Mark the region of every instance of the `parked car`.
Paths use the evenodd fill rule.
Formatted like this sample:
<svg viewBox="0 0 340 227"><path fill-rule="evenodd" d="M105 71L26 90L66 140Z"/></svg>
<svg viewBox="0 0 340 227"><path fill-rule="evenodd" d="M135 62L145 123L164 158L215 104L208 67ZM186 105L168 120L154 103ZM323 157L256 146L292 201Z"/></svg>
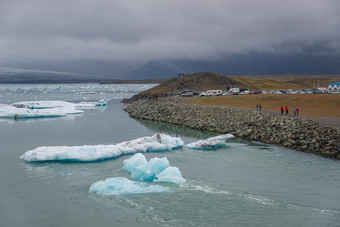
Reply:
<svg viewBox="0 0 340 227"><path fill-rule="evenodd" d="M238 94L240 95L249 95L251 93L248 91L243 91Z"/></svg>
<svg viewBox="0 0 340 227"><path fill-rule="evenodd" d="M193 96L193 92L188 90L186 91L181 92L180 96L183 97L192 97Z"/></svg>

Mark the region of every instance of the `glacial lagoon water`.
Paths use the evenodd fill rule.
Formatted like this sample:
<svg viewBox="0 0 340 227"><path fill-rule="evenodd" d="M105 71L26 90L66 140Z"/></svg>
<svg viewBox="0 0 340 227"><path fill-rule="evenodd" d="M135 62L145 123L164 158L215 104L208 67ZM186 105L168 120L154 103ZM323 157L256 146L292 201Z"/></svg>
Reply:
<svg viewBox="0 0 340 227"><path fill-rule="evenodd" d="M85 110L84 114L59 118L49 118L18 121L0 118L0 226L163 226L338 226L340 222L340 162L275 146L232 138L228 139L226 147L215 150L200 150L183 148L165 152L143 153L148 160L156 157L167 158L172 166L177 166L186 182L180 185L163 182L149 183L169 188L167 192L105 196L89 192L90 186L94 183L108 178L121 177L133 180L130 173L123 169L123 161L131 157L127 155L104 161L87 163L79 162L27 162L19 158L24 152L43 146L112 145L161 132L175 137L179 137L187 144L216 135L163 123L131 119L123 110L124 105L117 100L128 94L112 98L107 107ZM52 97L36 92L27 91L25 96L22 90L14 92L9 95L0 89L0 103L34 100L48 100ZM68 94L55 92L54 96L63 101L83 101L85 98L74 97L73 93ZM97 101L102 98L96 91L93 98L87 97L87 101Z"/></svg>

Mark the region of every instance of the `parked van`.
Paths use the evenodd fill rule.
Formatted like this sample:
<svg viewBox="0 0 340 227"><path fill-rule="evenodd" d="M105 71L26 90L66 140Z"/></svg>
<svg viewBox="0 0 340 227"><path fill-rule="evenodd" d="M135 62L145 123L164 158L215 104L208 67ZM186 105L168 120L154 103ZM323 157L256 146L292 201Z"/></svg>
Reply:
<svg viewBox="0 0 340 227"><path fill-rule="evenodd" d="M205 93L209 96L218 96L222 95L223 91L222 93L222 90L209 90Z"/></svg>
<svg viewBox="0 0 340 227"><path fill-rule="evenodd" d="M233 94L235 93L239 93L240 92L240 88L231 88L230 87L229 92Z"/></svg>

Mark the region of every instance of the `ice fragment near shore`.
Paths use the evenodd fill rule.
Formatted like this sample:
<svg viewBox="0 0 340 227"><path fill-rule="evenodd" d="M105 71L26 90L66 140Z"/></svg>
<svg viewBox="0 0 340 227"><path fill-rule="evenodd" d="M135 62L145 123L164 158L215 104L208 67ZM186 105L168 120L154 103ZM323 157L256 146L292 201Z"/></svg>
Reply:
<svg viewBox="0 0 340 227"><path fill-rule="evenodd" d="M99 181L95 183L90 186L89 191L95 193L99 194L103 196L108 196L126 194L133 194L152 193L156 193L165 192L169 190L167 187L164 187L160 185L152 185L142 182L131 181L131 180L121 177L118 177L114 178L107 178L107 179L103 181Z"/></svg>
<svg viewBox="0 0 340 227"><path fill-rule="evenodd" d="M158 157L153 158L148 162L143 154L136 154L130 158L123 161L124 165L123 168L130 172L133 179L138 180L150 182L154 181L165 182L169 182L177 184L181 184L185 182L185 180L182 176L178 168L176 167L171 167L167 158L156 158Z"/></svg>
<svg viewBox="0 0 340 227"><path fill-rule="evenodd" d="M183 148L192 149L197 149L210 150L214 150L225 147L226 146L225 141L230 138L233 138L234 136L230 134L224 134L226 135L222 135L214 137L209 138L204 140L200 140L183 146L185 147Z"/></svg>
<svg viewBox="0 0 340 227"><path fill-rule="evenodd" d="M179 148L183 146L183 141L179 138L163 134L156 134L150 137L144 137L129 141L124 142L114 145L95 145L73 146L49 146L39 147L33 150L28 151L23 154L20 158L28 161L64 161L85 162L98 161L108 159L115 158L122 155L143 152L153 152L166 151L175 149Z"/></svg>

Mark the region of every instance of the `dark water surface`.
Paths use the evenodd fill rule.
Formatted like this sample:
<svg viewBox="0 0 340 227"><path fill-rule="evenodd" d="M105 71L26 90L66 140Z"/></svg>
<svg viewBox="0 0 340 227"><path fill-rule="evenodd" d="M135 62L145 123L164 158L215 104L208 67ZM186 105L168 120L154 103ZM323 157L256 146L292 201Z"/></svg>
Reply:
<svg viewBox="0 0 340 227"><path fill-rule="evenodd" d="M171 188L171 192L163 193L143 194L108 197L102 197L89 192L90 185L97 181L112 177L129 177L128 173L122 169L122 161L131 156L124 156L106 161L91 163L74 163L52 162L29 163L18 158L25 152L40 146L63 145L84 145L113 144L146 136L161 132L180 137L187 143L215 135L162 123L130 119L122 109L123 105L114 99L109 103L106 109L85 110L85 114L72 117L26 121L0 120L0 226L137 226L323 226L340 226L340 165L339 161L297 152L279 147L235 139L230 140L227 148L215 151L205 151L181 149L169 152L144 154L148 159L155 157L167 157L171 165L179 168L187 182L181 186L162 184Z"/></svg>

